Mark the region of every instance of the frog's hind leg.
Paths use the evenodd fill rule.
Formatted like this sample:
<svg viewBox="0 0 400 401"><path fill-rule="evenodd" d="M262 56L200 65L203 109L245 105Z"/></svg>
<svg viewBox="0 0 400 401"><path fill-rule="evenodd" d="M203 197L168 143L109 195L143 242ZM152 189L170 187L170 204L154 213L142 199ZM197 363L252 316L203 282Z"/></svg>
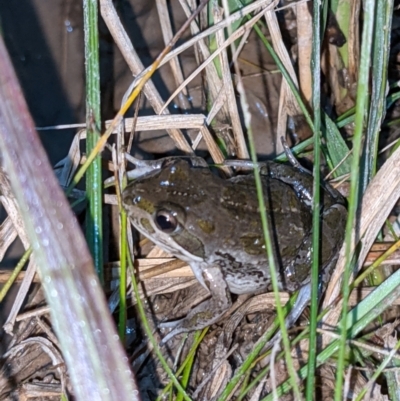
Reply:
<svg viewBox="0 0 400 401"><path fill-rule="evenodd" d="M203 281L211 294L211 299L205 301L190 311L186 317L177 321L163 323L159 325L162 328L173 327L172 331L163 338L160 345L164 345L173 337L178 334L195 330L202 329L218 321L224 313L228 310L232 303L229 288L219 267L208 267L203 270Z"/></svg>

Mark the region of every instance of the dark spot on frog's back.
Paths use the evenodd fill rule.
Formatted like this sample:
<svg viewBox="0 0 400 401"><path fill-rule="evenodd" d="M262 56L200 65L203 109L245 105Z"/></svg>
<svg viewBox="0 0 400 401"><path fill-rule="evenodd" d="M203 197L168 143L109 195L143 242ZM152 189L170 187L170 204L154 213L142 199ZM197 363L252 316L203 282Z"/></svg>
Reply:
<svg viewBox="0 0 400 401"><path fill-rule="evenodd" d="M200 219L196 220L197 224L202 231L207 234L212 234L210 233L214 232L215 228L214 224L210 221L203 219Z"/></svg>
<svg viewBox="0 0 400 401"><path fill-rule="evenodd" d="M239 221L244 220L250 221L255 220L248 217L250 213L257 213L257 218L259 215L258 202L254 202L252 190L246 190L243 186L237 185L236 187L232 186L228 186L224 188L220 197L219 202L219 207L225 209L229 214L231 218Z"/></svg>
<svg viewBox="0 0 400 401"><path fill-rule="evenodd" d="M189 167L187 163L180 163L177 165L173 165L170 169L169 175L172 182L176 181L179 182L184 182L188 180L189 178Z"/></svg>
<svg viewBox="0 0 400 401"><path fill-rule="evenodd" d="M169 177L171 181L176 183L193 182L194 177L204 176L208 176L212 173L208 168L200 167L201 168L193 167L186 161L182 160L170 167L169 173Z"/></svg>
<svg viewBox="0 0 400 401"><path fill-rule="evenodd" d="M250 255L260 255L265 252L265 250L263 246L264 242L263 238L259 237L261 236L257 234L247 234L241 237L240 236L240 241L246 253Z"/></svg>
<svg viewBox="0 0 400 401"><path fill-rule="evenodd" d="M222 192L221 201L222 199L222 205L226 207L228 206L228 207L232 205L246 205L247 198L246 194L241 191L238 185L235 189L235 187L230 185L231 186L225 186Z"/></svg>
<svg viewBox="0 0 400 401"><path fill-rule="evenodd" d="M140 197L140 200L136 202L135 201L135 206L143 210L149 214L153 214L155 212L155 208L153 203L142 197Z"/></svg>

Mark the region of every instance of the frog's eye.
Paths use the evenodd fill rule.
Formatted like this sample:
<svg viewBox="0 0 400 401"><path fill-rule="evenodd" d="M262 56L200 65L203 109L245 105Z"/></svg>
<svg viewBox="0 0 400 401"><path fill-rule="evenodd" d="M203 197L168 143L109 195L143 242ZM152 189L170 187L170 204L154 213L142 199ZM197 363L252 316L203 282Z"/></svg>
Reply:
<svg viewBox="0 0 400 401"><path fill-rule="evenodd" d="M170 211L168 210L162 209L158 211L157 210L155 217L155 222L158 228L165 233L173 233L177 228L179 224L177 219L176 217L176 213Z"/></svg>

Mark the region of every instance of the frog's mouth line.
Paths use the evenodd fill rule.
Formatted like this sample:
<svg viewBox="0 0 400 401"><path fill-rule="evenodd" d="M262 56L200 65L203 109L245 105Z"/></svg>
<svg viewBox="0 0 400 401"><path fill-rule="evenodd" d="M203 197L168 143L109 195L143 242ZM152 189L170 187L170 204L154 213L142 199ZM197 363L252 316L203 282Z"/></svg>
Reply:
<svg viewBox="0 0 400 401"><path fill-rule="evenodd" d="M134 226L138 231L151 241L162 249L164 249L169 253L174 256L186 262L190 265L194 262L197 263L201 263L205 261L200 257L190 253L177 243L170 234L166 234L160 231L154 223L154 222L148 220L152 227L159 237L165 238L165 240L160 240L149 234L148 231L135 221ZM173 242L173 246L169 244Z"/></svg>

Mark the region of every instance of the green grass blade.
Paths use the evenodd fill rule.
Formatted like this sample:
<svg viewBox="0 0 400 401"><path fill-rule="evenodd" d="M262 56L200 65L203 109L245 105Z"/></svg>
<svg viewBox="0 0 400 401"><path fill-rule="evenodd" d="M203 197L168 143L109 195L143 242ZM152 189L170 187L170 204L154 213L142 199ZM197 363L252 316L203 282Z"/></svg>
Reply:
<svg viewBox="0 0 400 401"><path fill-rule="evenodd" d="M127 311L126 297L127 281L127 267L128 243L127 237L128 223L127 215L125 211L122 207L122 205L118 205L120 206L120 250L120 284L119 288L120 292L119 301L118 332L122 343L125 344L126 333Z"/></svg>
<svg viewBox="0 0 400 401"><path fill-rule="evenodd" d="M100 80L99 57L98 22L98 8L97 1L93 0L84 0L83 4L84 18L85 54L86 78L86 122L87 130L86 151L89 155L96 144L100 136L101 125L100 108ZM102 283L104 283L103 258L103 244L102 213L103 207L102 200L102 183L101 160L100 156L96 156L93 162L88 168L86 176L86 190L88 201L88 210L86 224L86 236L89 248L93 257L96 270Z"/></svg>
<svg viewBox="0 0 400 401"><path fill-rule="evenodd" d="M269 229L269 225L267 217L261 177L259 169L255 168L254 175L260 212L260 215L263 231L267 257L271 277L271 281L276 304L278 318L282 335L283 346L285 353L286 364L290 379L292 383L295 399L300 400L301 398L300 391L297 382L297 376L291 355L289 338L287 332L283 310L279 296L278 275L274 257L274 252L272 246L271 235ZM257 157L253 135L251 127L251 116L242 83L238 83L238 90L240 94L240 98L248 137L251 159L256 166L257 164ZM240 74L237 70L237 72L240 81Z"/></svg>
<svg viewBox="0 0 400 401"><path fill-rule="evenodd" d="M363 161L363 170L361 185L361 190L363 193L376 171L376 165L378 150L378 145L379 135L386 110L386 97L389 55L390 47L391 20L393 12L393 0L379 1L378 0L376 10L375 29L372 59L372 88L370 109L364 148Z"/></svg>
<svg viewBox="0 0 400 401"><path fill-rule="evenodd" d="M20 260L7 281L2 287L0 291L0 302L2 302L11 287L14 283L18 276L29 259L32 253L32 248L30 247L26 249Z"/></svg>
<svg viewBox="0 0 400 401"><path fill-rule="evenodd" d="M374 21L375 0L366 0L364 3L364 15L360 65L357 92L355 127L353 145L353 159L351 169L351 177L348 216L345 239L346 249L345 253L346 267L344 272L342 284L343 306L342 312L340 348L338 356L335 391L335 401L341 401L343 396L343 376L345 365L345 357L347 334L347 329L345 323L347 319L347 305L349 294L349 281L352 263L350 258L351 240L358 205L359 181L359 162L361 150L361 143L364 127L365 118L368 109L369 87L369 73Z"/></svg>
<svg viewBox="0 0 400 401"><path fill-rule="evenodd" d="M322 116L324 124L323 131L323 137L325 138L326 154L328 161L332 168L338 166L334 174L336 177L345 175L349 173L351 169L351 165L353 156L348 154L350 151L341 134L337 126L330 118L326 113L323 113Z"/></svg>
<svg viewBox="0 0 400 401"><path fill-rule="evenodd" d="M315 394L315 375L316 365L317 335L316 331L317 327L318 301L319 263L320 227L320 147L321 107L321 90L320 86L321 82L321 67L320 63L321 51L321 24L321 14L320 3L314 0L313 7L313 35L311 64L312 80L312 101L314 116L314 130L313 134L314 142L314 162L313 173L314 177L313 186L313 213L312 218L313 222L312 233L312 256L311 279L311 299L310 322L309 345L308 368L308 374L306 386L306 401L313 401Z"/></svg>

